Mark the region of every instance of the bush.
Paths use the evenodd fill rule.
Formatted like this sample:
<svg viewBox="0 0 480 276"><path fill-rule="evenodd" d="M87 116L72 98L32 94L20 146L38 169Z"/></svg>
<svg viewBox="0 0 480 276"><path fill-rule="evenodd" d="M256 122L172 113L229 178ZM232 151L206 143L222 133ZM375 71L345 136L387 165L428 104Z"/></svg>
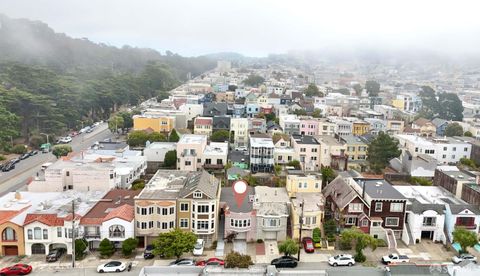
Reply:
<svg viewBox="0 0 480 276"><path fill-rule="evenodd" d="M122 251L123 255L127 257L131 255L132 253L136 248L138 244L138 240L134 238L129 238L125 240L124 240L122 244Z"/></svg>
<svg viewBox="0 0 480 276"><path fill-rule="evenodd" d="M82 260L85 255L85 251L87 248L87 244L85 240L81 239L76 239L75 242L75 259L78 260Z"/></svg>
<svg viewBox="0 0 480 276"><path fill-rule="evenodd" d="M36 135L32 135L29 140L29 142L32 147L36 149L39 149L42 144L46 143L46 138L45 140L44 136Z"/></svg>
<svg viewBox="0 0 480 276"><path fill-rule="evenodd" d="M319 229L318 227L314 229L312 234L312 238L314 243L320 243L321 239L321 234L320 227Z"/></svg>
<svg viewBox="0 0 480 276"><path fill-rule="evenodd" d="M410 183L414 185L428 186L432 186L432 181L426 179L421 177L411 177L410 179Z"/></svg>
<svg viewBox="0 0 480 276"><path fill-rule="evenodd" d="M387 242L385 240L381 239L376 239L377 247L387 247Z"/></svg>
<svg viewBox="0 0 480 276"><path fill-rule="evenodd" d="M142 179L137 179L132 182L132 186L131 189L134 190L140 190L144 188L145 186L145 181Z"/></svg>
<svg viewBox="0 0 480 276"><path fill-rule="evenodd" d="M215 250L217 247L217 241L215 241L217 240L213 241L211 246L211 250Z"/></svg>
<svg viewBox="0 0 480 276"><path fill-rule="evenodd" d="M225 261L225 268L247 268L251 265L253 265L251 258L252 257L248 255L244 255L237 252L231 252L226 256Z"/></svg>
<svg viewBox="0 0 480 276"><path fill-rule="evenodd" d="M336 222L332 219L330 219L326 221L324 225L324 228L325 234L328 236L326 237L335 235L337 231L337 227Z"/></svg>
<svg viewBox="0 0 480 276"><path fill-rule="evenodd" d="M69 153L73 151L72 147L69 145L54 145L52 149L52 153L58 158L62 156L67 156L68 154Z"/></svg>
<svg viewBox="0 0 480 276"><path fill-rule="evenodd" d="M261 243L265 242L261 239L257 239L257 243L261 244Z"/></svg>
<svg viewBox="0 0 480 276"><path fill-rule="evenodd" d="M6 157L5 156L0 154L0 161L2 161L6 160Z"/></svg>
<svg viewBox="0 0 480 276"><path fill-rule="evenodd" d="M361 251L357 253L354 257L355 261L361 263L365 262L366 261L366 257Z"/></svg>
<svg viewBox="0 0 480 276"><path fill-rule="evenodd" d="M340 250L350 250L352 249L352 245L351 242L342 241L341 238L339 244Z"/></svg>
<svg viewBox="0 0 480 276"><path fill-rule="evenodd" d="M27 148L22 144L18 144L20 145L16 145L12 148L12 152L16 154L23 154L27 152Z"/></svg>
<svg viewBox="0 0 480 276"><path fill-rule="evenodd" d="M99 247L98 249L102 258L107 258L111 256L112 256L115 251L114 245L113 245L109 239L105 238L100 242Z"/></svg>
<svg viewBox="0 0 480 276"><path fill-rule="evenodd" d="M335 235L332 234L327 236L327 240L330 244L331 243L336 241L336 239Z"/></svg>

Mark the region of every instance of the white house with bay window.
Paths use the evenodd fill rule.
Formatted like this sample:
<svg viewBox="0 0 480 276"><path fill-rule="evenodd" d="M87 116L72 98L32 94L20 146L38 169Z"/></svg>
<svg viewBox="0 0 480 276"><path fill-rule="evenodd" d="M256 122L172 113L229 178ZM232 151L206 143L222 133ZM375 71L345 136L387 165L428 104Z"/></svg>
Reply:
<svg viewBox="0 0 480 276"><path fill-rule="evenodd" d="M264 186L257 186L255 189L255 195L253 207L256 213L255 220L256 218L256 239L282 241L287 238L287 226L291 205L287 192L285 188L276 188Z"/></svg>

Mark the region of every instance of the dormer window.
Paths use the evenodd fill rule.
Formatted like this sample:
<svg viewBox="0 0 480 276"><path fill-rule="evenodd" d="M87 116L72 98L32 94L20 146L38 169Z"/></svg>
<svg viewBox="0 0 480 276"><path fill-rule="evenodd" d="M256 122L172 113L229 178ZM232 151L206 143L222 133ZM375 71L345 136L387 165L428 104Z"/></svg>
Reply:
<svg viewBox="0 0 480 276"><path fill-rule="evenodd" d="M194 198L202 198L202 193L200 192L194 192L193 197Z"/></svg>

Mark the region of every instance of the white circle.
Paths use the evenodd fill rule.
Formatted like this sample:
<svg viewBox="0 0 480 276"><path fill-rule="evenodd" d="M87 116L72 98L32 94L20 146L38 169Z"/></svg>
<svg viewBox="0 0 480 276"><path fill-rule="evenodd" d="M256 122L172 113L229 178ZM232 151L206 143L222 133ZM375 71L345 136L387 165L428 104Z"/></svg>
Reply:
<svg viewBox="0 0 480 276"><path fill-rule="evenodd" d="M247 184L243 181L238 181L240 182L236 182L233 188L236 193L241 194L245 193L245 192L247 188Z"/></svg>

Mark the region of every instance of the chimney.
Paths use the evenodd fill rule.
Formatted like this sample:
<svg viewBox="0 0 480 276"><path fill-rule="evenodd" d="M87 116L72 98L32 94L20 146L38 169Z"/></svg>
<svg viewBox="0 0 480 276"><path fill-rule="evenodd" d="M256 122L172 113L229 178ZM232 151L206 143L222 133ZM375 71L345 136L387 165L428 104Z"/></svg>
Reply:
<svg viewBox="0 0 480 276"><path fill-rule="evenodd" d="M21 193L18 191L16 191L15 194L15 199L17 200L21 200L22 198Z"/></svg>

